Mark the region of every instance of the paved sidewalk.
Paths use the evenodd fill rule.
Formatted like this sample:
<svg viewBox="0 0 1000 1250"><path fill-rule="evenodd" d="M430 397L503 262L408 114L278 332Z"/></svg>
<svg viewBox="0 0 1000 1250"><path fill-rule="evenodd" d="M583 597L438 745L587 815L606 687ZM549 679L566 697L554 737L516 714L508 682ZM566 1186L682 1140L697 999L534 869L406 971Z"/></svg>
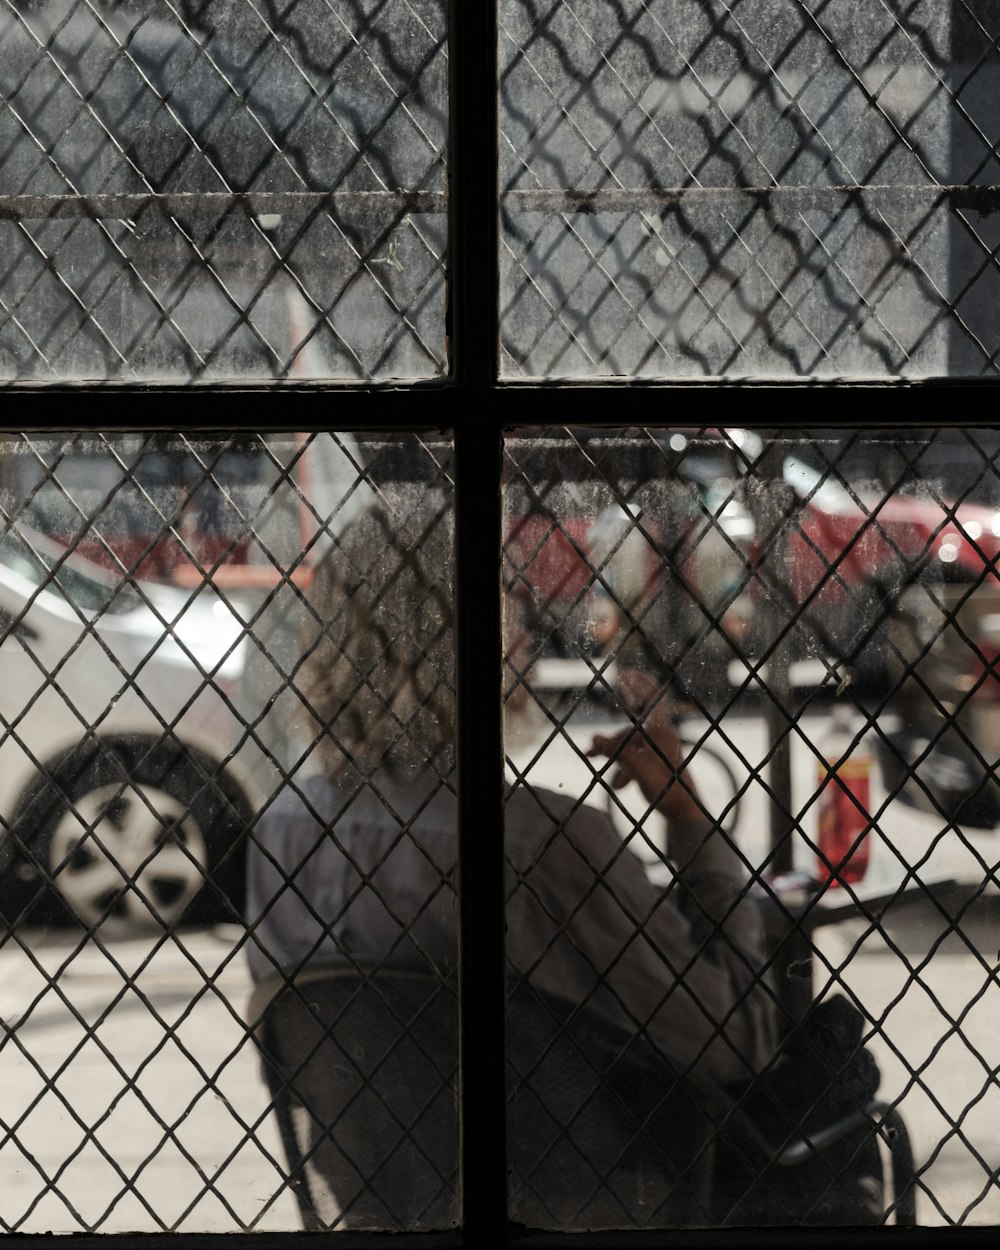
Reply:
<svg viewBox="0 0 1000 1250"><path fill-rule="evenodd" d="M4 1229L26 1232L151 1231L166 1227L183 1231L276 1230L300 1228L296 1206L284 1186L277 1137L256 1059L241 1022L250 984L232 935L200 932L167 943L152 955L149 941L76 946L66 934L35 934L31 959L9 942L0 952L0 1013L11 1030L0 1049L1 1120L12 1132L0 1142L0 1188ZM1000 1222L1000 1193L994 1180L1000 1161L1000 1091L989 1068L996 1066L1000 989L984 943L995 940L995 915L976 914L965 921L967 943L953 936L935 946L943 925L922 905L888 922L889 942L854 922L821 931L818 985L847 990L885 1030L872 1044L883 1070L882 1096L899 1098L922 1170L918 1209L922 1224ZM86 1040L83 1023L103 1019L93 1040ZM48 987L43 974L59 973L59 990ZM122 974L136 975L131 989ZM59 1195L44 1192L51 1181Z"/></svg>
<svg viewBox="0 0 1000 1250"><path fill-rule="evenodd" d="M883 922L886 937L855 921L821 930L817 944L824 958L817 961L816 989L851 994L880 1031L869 1043L882 1069L881 1097L898 1103L909 1129L920 1176L917 1205L920 1224L965 1223L983 1225L1000 1224L1000 1090L995 1077L1000 1058L1000 983L997 976L998 912L995 899L962 915L962 934L947 933L948 926L934 905L919 904L888 913Z"/></svg>
<svg viewBox="0 0 1000 1250"><path fill-rule="evenodd" d="M170 1227L181 1231L272 1230L301 1228L296 1205L284 1187L277 1134L255 1052L242 1023L250 986L242 954L233 948L233 933L192 932L155 948L150 940L136 940L99 946L55 931L22 935L33 957L9 940L0 951L0 1015L11 1030L0 1047L0 1118L9 1132L0 1142L0 1217L4 1231L151 1231ZM100 1020L93 1039L87 1041L84 1025ZM58 974L58 989L48 987L46 976ZM60 1195L44 1192L49 1180Z"/></svg>
<svg viewBox="0 0 1000 1250"><path fill-rule="evenodd" d="M187 933L158 944L145 938L102 945L77 939L68 931L37 931L0 942L0 1017L8 1031L0 1041L0 1230L25 1232L282 1230L300 1228L298 1211L283 1179L276 1129L243 1018L250 989L239 929ZM839 988L853 996L879 1031L871 1042L883 1070L882 1097L900 1100L921 1169L918 1218L926 1224L1000 1222L1000 1090L994 1077L1000 1060L999 926L993 901L964 917L961 936L944 937L945 923L930 902L889 913L882 936L855 920L819 930L816 991ZM887 810L872 872L899 879L898 859L888 854L890 839L930 876L944 874L975 882L996 858L996 834L978 835L971 848L954 834L939 837L915 812ZM532 768L531 779L599 799L590 768L565 740L550 747ZM748 786L735 836L750 862L759 862L766 853L766 797L760 785ZM762 749L759 724L730 720L726 729L752 764ZM796 792L807 796L812 773L808 756L796 764ZM598 726L573 731L582 742ZM95 1036L88 1040L85 1026L97 1022Z"/></svg>

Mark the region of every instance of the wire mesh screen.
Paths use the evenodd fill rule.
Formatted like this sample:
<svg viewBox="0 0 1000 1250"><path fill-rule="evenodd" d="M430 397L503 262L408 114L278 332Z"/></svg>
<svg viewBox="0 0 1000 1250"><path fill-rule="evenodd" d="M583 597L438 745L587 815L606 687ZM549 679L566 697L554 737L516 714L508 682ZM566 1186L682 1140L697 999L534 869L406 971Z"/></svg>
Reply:
<svg viewBox="0 0 1000 1250"><path fill-rule="evenodd" d="M997 31L996 6L975 0L881 4L862 11L848 2L655 0L633 3L571 0L556 4L501 4L502 119L501 218L503 371L510 377L611 375L860 376L992 375L999 343L991 310L997 288L995 223Z"/></svg>
<svg viewBox="0 0 1000 1250"><path fill-rule="evenodd" d="M995 700L998 510L995 433L792 435L681 428L655 430L522 432L506 440L507 760L508 949L513 993L534 1001L523 1019L510 1010L512 1211L522 1223L557 1228L772 1224L983 1223L996 1219L996 1095L990 1037L996 1007L994 966L998 805Z"/></svg>
<svg viewBox="0 0 1000 1250"><path fill-rule="evenodd" d="M195 439L163 436L5 437L0 460L4 528L0 541L3 872L2 1211L4 1231L295 1230L304 1220L394 1227L453 1224L456 1159L455 1057L445 1039L456 1031L453 885L447 874L455 855L452 761L450 446L439 438L357 439L330 435ZM418 969L425 958L440 1005L404 1007L364 992L363 968ZM354 1189L326 1191L305 1179L351 1125L380 1133L353 1151ZM334 960L358 973L343 999L339 1034L318 1011L324 989L295 980ZM377 1090L407 1084L431 1062L439 1096L433 1114L421 1103L396 1120L389 1094L379 1120ZM387 758L402 770L419 761L433 772L420 787L384 775ZM429 1172L437 1178L436 1205L406 1195ZM267 982L291 983L269 1012ZM295 1140L292 1124L306 1134L296 1162L283 1149Z"/></svg>
<svg viewBox="0 0 1000 1250"><path fill-rule="evenodd" d="M443 312L445 73L443 5L423 2L332 7L321 0L282 4L94 3L84 0L4 0L0 12L4 56L0 76L0 212L4 261L0 289L0 376L14 380L108 379L172 381L322 377L433 377L444 368Z"/></svg>
<svg viewBox="0 0 1000 1250"><path fill-rule="evenodd" d="M991 432L761 434L743 429L514 432L504 442L504 662L495 666L507 721L506 819L509 1216L516 1225L562 1230L707 1225L985 1224L996 1220L995 941L997 866L998 436ZM455 750L456 705L452 446L439 434L178 436L6 436L0 449L0 851L1 1225L6 1232L450 1230L459 1222L457 851L459 830Z"/></svg>

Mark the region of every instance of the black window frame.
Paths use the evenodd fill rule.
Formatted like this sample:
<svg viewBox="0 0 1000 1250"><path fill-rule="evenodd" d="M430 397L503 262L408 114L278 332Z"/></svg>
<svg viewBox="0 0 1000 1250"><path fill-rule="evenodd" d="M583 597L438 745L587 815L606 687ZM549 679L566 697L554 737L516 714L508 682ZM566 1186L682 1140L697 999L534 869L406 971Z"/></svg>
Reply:
<svg viewBox="0 0 1000 1250"><path fill-rule="evenodd" d="M462 1225L456 1232L412 1234L302 1233L4 1235L0 1244L30 1250L53 1246L71 1250L240 1250L244 1247L297 1250L306 1245L394 1248L503 1245L530 1248L732 1247L876 1245L986 1244L991 1228L840 1230L694 1230L579 1234L535 1233L509 1225L506 1212L504 1020L503 753L500 706L500 639L501 458L504 430L535 425L641 426L677 423L675 402L701 405L718 390L744 392L739 424L753 429L803 428L802 390L849 391L852 411L864 395L882 406L886 389L1000 388L1000 379L755 380L729 379L567 381L502 381L499 376L499 258L498 177L497 13L495 4L449 0L449 214L447 332L451 372L444 378L418 383L293 381L181 386L108 382L8 383L5 430L38 432L93 429L142 432L171 429L202 434L239 430L441 430L454 437L456 455L457 608L462 975L461 1000ZM845 417L841 393L822 426L850 428L860 423ZM911 403L895 422L880 415L872 424L913 429ZM961 420L968 426L998 426L988 416ZM702 419L733 424L733 416L720 414Z"/></svg>

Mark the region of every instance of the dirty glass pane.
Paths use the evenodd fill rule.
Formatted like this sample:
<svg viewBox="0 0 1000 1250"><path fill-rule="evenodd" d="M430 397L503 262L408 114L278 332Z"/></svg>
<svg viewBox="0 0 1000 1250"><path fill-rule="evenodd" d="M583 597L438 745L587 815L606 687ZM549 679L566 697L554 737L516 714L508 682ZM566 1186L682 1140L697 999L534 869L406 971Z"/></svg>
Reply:
<svg viewBox="0 0 1000 1250"><path fill-rule="evenodd" d="M501 7L501 145L502 369L507 376L826 377L993 375L1000 341L991 309L997 298L996 154L997 8L984 0L857 5L846 1L745 0L735 5L706 0L563 0L540 7L529 0L505 0Z"/></svg>
<svg viewBox="0 0 1000 1250"><path fill-rule="evenodd" d="M204 438L160 435L5 435L0 446L0 798L3 1138L0 1144L3 1232L268 1231L334 1227L439 1228L455 1224L457 1154L454 722L451 449L441 437L278 434Z"/></svg>
<svg viewBox="0 0 1000 1250"><path fill-rule="evenodd" d="M387 4L222 0L211 5L155 0L118 4L80 0L3 0L0 9L0 238L0 378L16 380L112 379L128 381L423 377L443 372L444 145L446 125L444 5L437 0L396 0Z"/></svg>
<svg viewBox="0 0 1000 1250"><path fill-rule="evenodd" d="M749 1225L990 1224L996 1222L994 1035L998 1003L994 964L1000 810L996 659L1000 648L1000 436L990 431L756 433L739 429L677 427L642 430L549 429L514 433L505 442L506 723L511 1217L526 1225L558 1229Z"/></svg>

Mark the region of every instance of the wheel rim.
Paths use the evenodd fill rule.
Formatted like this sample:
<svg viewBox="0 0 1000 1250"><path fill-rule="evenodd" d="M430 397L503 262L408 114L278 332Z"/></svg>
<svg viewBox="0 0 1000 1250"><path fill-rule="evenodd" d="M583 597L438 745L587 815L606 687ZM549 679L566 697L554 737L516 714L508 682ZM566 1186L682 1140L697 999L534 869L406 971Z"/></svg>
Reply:
<svg viewBox="0 0 1000 1250"><path fill-rule="evenodd" d="M103 925L104 930L125 932L169 925L175 922L204 883L207 860L205 840L197 823L179 800L157 787L132 784L106 786L90 791L74 802L57 823L50 842L50 867L56 887L69 908L89 926Z"/></svg>

